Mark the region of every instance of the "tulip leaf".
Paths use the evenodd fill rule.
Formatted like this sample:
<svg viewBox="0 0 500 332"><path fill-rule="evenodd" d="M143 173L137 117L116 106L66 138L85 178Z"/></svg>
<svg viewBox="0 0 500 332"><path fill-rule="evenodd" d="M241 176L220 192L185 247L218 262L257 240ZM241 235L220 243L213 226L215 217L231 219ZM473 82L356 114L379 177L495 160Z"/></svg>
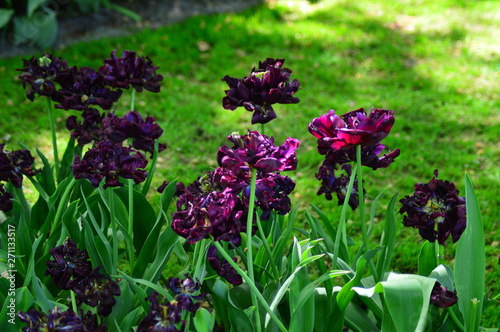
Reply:
<svg viewBox="0 0 500 332"><path fill-rule="evenodd" d="M198 309L194 317L193 321L197 332L209 332L213 330L213 327L215 323L215 315L210 313L209 311L203 308L199 308L201 309Z"/></svg>
<svg viewBox="0 0 500 332"><path fill-rule="evenodd" d="M466 331L476 331L478 330L483 308L483 300L485 288L485 246L484 233L481 214L479 204L469 176L466 174L465 181L467 226L460 238L457 245L455 261L455 284L457 292L458 302L459 308L463 315Z"/></svg>
<svg viewBox="0 0 500 332"><path fill-rule="evenodd" d="M435 242L425 241L420 250L418 258L418 274L424 276L428 276L438 265L438 249L436 240Z"/></svg>
<svg viewBox="0 0 500 332"><path fill-rule="evenodd" d="M376 266L377 276L379 280L382 279L385 273L389 268L391 262L394 249L396 241L396 236L397 228L396 219L394 213L394 206L397 200L397 193L392 198L388 205L385 223L384 230L382 235L380 244L382 248L379 253L377 262Z"/></svg>

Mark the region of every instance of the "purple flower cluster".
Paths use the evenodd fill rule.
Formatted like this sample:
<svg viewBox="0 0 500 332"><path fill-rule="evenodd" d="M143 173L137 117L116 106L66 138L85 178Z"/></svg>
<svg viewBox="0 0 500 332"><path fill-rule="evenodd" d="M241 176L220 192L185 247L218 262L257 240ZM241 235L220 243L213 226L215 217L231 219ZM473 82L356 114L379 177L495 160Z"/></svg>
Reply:
<svg viewBox="0 0 500 332"><path fill-rule="evenodd" d="M299 144L298 140L289 138L280 146L275 146L273 139L254 131L249 131L247 135L231 134L227 139L233 143L233 147L223 146L219 149L217 157L219 165L214 171L207 172L191 185L183 188L177 203L177 210L173 215L172 227L176 233L188 239L192 243L211 236L217 241L221 240L231 242L236 245L240 245L241 241L240 233L246 231L246 224L252 168L257 171L256 195L257 199L256 205L262 209L261 220L267 220L273 210L280 214L287 214L290 210L290 202L288 195L293 191L295 184L290 178L283 176L278 172L296 169L297 163L295 151Z"/></svg>
<svg viewBox="0 0 500 332"><path fill-rule="evenodd" d="M207 259L210 265L215 272L220 276L226 279L230 283L234 285L238 285L243 283L243 279L230 264L227 260L219 258L217 254L217 247L213 246L208 249L207 255ZM232 261L237 262L237 258L235 256Z"/></svg>
<svg viewBox="0 0 500 332"><path fill-rule="evenodd" d="M47 266L46 275L50 275L57 286L61 289L71 290L76 293L77 303L84 303L93 307L98 307L98 314L106 318L111 312L116 301L114 296L120 296L120 289L117 283L99 272L100 267L93 269L86 250L79 250L74 242L68 238L62 245L54 248L49 251L54 259L47 262Z"/></svg>
<svg viewBox="0 0 500 332"><path fill-rule="evenodd" d="M15 151L8 151L4 150L5 144L0 144L0 181L9 182L15 187L21 188L23 179L23 175L29 176L31 177L36 175L41 170L38 170L33 167L34 159L29 150L24 149ZM7 191L2 182L0 182L0 211L6 212L11 210L13 206L12 201L13 195Z"/></svg>
<svg viewBox="0 0 500 332"><path fill-rule="evenodd" d="M458 301L457 294L457 290L451 291L445 287L443 287L437 280L431 292L430 303L436 306L441 308L445 308L449 307L453 305Z"/></svg>
<svg viewBox="0 0 500 332"><path fill-rule="evenodd" d="M147 173L144 169L148 162L144 155L140 152L119 144L114 143L108 140L102 140L96 144L93 148L89 149L82 158L76 154L73 165L73 172L75 179L87 178L94 187L98 187L102 180L105 179L104 188L111 187L124 186L120 181L120 178L133 179L136 184L142 182L146 179Z"/></svg>
<svg viewBox="0 0 500 332"><path fill-rule="evenodd" d="M198 301L204 298L205 294L198 294L201 287L200 281L195 281L186 274L184 279L174 278L169 278L169 287L176 295L173 301L161 303L158 298L158 294L154 292L147 298L151 304L148 314L140 323L136 332L156 331L154 332L176 332L185 330L186 322L182 320L182 314L184 310L193 313L197 311L200 305Z"/></svg>
<svg viewBox="0 0 500 332"><path fill-rule="evenodd" d="M325 159L315 177L323 183L317 194L325 194L327 199L331 199L331 193L336 192L339 199L339 203L344 201L342 194L343 191L344 198L348 181L342 176L336 177L334 171L340 166L356 161L356 146L361 146L361 165L370 167L374 170L388 167L400 153L399 149L389 151L387 147L379 142L389 134L395 121L393 111L382 109L372 109L368 116L363 108L340 115L336 115L334 109L309 123L309 132L318 139L318 151L321 155L325 155ZM356 188L349 200L350 205L353 209L358 206ZM388 152L380 156L383 151Z"/></svg>
<svg viewBox="0 0 500 332"><path fill-rule="evenodd" d="M418 183L414 185L415 191L413 196L406 196L400 200L402 206L398 213L404 214L403 225L417 228L423 239L433 242L437 239L439 244L444 245L447 238L451 235L453 242L459 241L458 240L466 228L466 213L465 198L458 196L459 192L453 183L437 179L438 171L434 170L434 176L429 183Z"/></svg>
<svg viewBox="0 0 500 332"><path fill-rule="evenodd" d="M75 67L69 67L66 61L48 54L39 59L32 58L24 61L24 67L18 70L23 72L19 77L27 89L27 97L33 101L35 94L48 97L57 103L56 107L63 109L85 110L93 106L98 106L105 110L109 110L122 94L122 89L127 89L131 86L138 91L146 90L154 92L160 92L159 82L163 80L162 76L156 73L157 68L148 57L138 57L134 51L125 51L120 58L116 58L116 50L111 53L111 58L103 60L105 65L96 70L86 67L79 68Z"/></svg>
<svg viewBox="0 0 500 332"><path fill-rule="evenodd" d="M234 110L238 107L242 106L248 111L253 112L251 124L260 123L264 124L272 120L277 117L272 106L277 103L284 104L298 103L300 100L292 95L299 90L300 83L295 79L290 82L291 69L281 67L286 60L280 59L267 58L264 62L259 62L259 66L257 70L253 68L249 77L245 77L241 79L234 78L227 75L222 79L228 84L229 89L225 91L226 95L223 99L222 104L225 109Z"/></svg>
<svg viewBox="0 0 500 332"><path fill-rule="evenodd" d="M29 325L22 328L22 331L27 332L54 331L83 332L107 332L107 328L102 322L99 326L97 315L93 314L89 311L86 314L82 313L78 315L70 309L62 311L60 307L55 307L46 315L34 309L31 309L27 312L19 312L18 316L21 322L29 323Z"/></svg>

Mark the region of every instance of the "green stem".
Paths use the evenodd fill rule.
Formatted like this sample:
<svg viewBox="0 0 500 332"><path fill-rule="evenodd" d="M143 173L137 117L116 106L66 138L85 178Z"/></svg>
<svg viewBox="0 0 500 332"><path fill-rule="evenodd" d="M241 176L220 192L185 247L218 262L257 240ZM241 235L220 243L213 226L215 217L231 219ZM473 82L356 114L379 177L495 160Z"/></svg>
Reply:
<svg viewBox="0 0 500 332"><path fill-rule="evenodd" d="M50 234L51 234L55 231L58 226L59 222L64 211L68 201L70 197L70 193L74 186L77 180L73 177L71 177L70 183L67 185L60 200L59 204L57 208L56 213L51 226Z"/></svg>
<svg viewBox="0 0 500 332"><path fill-rule="evenodd" d="M51 132L52 140L55 169L56 178L59 182L60 181L59 176L60 172L59 157L58 155L57 140L55 125L55 121L52 109L52 102L50 98L46 98L47 102L47 110L49 119L49 123Z"/></svg>
<svg viewBox="0 0 500 332"><path fill-rule="evenodd" d="M261 238L263 243L274 273L275 278L280 278L279 274L278 269L273 258L273 256L269 245L268 242L261 225L260 218L257 217L257 223L259 234Z"/></svg>
<svg viewBox="0 0 500 332"><path fill-rule="evenodd" d="M249 277L232 259L226 251L218 241L214 241L215 245L224 258L236 271L245 281L251 289L251 294L254 294L260 302L271 318L282 332L287 332L287 330L283 324L272 310L269 305L255 285L253 281Z"/></svg>
<svg viewBox="0 0 500 332"><path fill-rule="evenodd" d="M135 96L136 92L135 88L132 87L131 90L131 94L130 107L130 111L133 111L135 106Z"/></svg>
<svg viewBox="0 0 500 332"><path fill-rule="evenodd" d="M354 165L350 178L347 190L346 197L343 204L340 217L339 224L336 234L334 248L332 270L336 269L337 261L339 255L339 251L341 240L342 235L342 243L347 244L346 226L345 228L346 220L346 216L349 199L351 195L354 183L356 177L356 173L357 165Z"/></svg>
<svg viewBox="0 0 500 332"><path fill-rule="evenodd" d="M135 265L135 261L133 244L133 240L134 212L134 180L129 178L128 183L128 211L128 233L131 241L130 242L128 248L130 268L131 274L134 269Z"/></svg>
<svg viewBox="0 0 500 332"><path fill-rule="evenodd" d="M76 299L74 291L70 290L71 297L71 301L72 307L73 312L78 313L77 308Z"/></svg>
<svg viewBox="0 0 500 332"><path fill-rule="evenodd" d="M117 274L118 257L118 251L119 247L118 238L117 234L118 230L116 222L115 214L114 197L114 193L111 188L110 190L109 201L110 217L111 219L112 237L113 246L112 251L112 260L113 264L111 272L112 276Z"/></svg>
<svg viewBox="0 0 500 332"><path fill-rule="evenodd" d="M363 187L363 176L361 154L361 145L357 145L356 148L357 177L358 183L358 193L359 201L360 221L363 241L364 253L370 250L368 235L366 227L365 216L364 192ZM381 280L377 274L376 268L372 259L368 262L372 273L376 281Z"/></svg>
<svg viewBox="0 0 500 332"><path fill-rule="evenodd" d="M451 317L456 326L461 330L459 331L464 331L465 329L465 328L458 317L456 316L455 312L454 312L452 307L447 307L446 309L448 313Z"/></svg>
<svg viewBox="0 0 500 332"><path fill-rule="evenodd" d="M252 231L254 210L255 208L255 202L256 182L257 170L254 168L252 168L251 173L251 180L250 189L249 204L247 222L247 228L246 232L247 236L247 265L248 275L252 284L256 283L254 282L253 256ZM251 294L252 302L255 307L255 316L257 332L261 330L259 308L257 299L255 294L252 291Z"/></svg>

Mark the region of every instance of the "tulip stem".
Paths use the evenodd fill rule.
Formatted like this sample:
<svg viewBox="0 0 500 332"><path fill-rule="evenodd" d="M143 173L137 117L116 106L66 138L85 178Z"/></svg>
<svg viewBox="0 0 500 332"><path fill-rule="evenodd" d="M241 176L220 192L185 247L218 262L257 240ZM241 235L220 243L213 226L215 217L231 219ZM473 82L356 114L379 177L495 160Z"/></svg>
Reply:
<svg viewBox="0 0 500 332"><path fill-rule="evenodd" d="M357 177L358 183L359 211L360 209L360 220L363 242L364 252L370 251L368 235L366 227L365 216L364 191L363 186L363 176L361 154L362 145L357 145L356 148ZM376 281L380 280L375 266L373 260L370 260L368 264L369 264L372 274ZM346 197L347 201L350 197Z"/></svg>
<svg viewBox="0 0 500 332"><path fill-rule="evenodd" d="M47 108L49 120L49 123L51 132L53 149L55 173L57 181L63 180L59 178L60 170L59 159L58 155L57 140L55 125L55 121L54 116L52 110L52 102L50 98L46 98L47 102Z"/></svg>
<svg viewBox="0 0 500 332"><path fill-rule="evenodd" d="M247 220L247 227L246 231L247 237L247 264L248 276L252 284L255 284L254 278L253 259L252 231L253 223L253 217L255 205L256 181L257 170L253 167L251 170L251 179L249 200L249 204ZM257 331L261 331L259 308L257 299L256 294L252 290L251 295L252 302L255 307L254 313L255 317Z"/></svg>
<svg viewBox="0 0 500 332"><path fill-rule="evenodd" d="M128 247L129 254L130 272L132 273L134 269L135 265L134 249L133 242L133 238L134 216L134 180L129 178L128 183L128 231L130 239L130 244Z"/></svg>
<svg viewBox="0 0 500 332"><path fill-rule="evenodd" d="M282 332L287 332L287 330L283 324L276 315L255 285L255 284L245 272L238 265L229 255L223 247L218 241L214 241L214 243L217 248L218 252L220 252L224 258L236 271L242 278L247 283L251 290L251 294L255 296L260 302L266 311L274 322ZM260 324L259 329L260 331Z"/></svg>
<svg viewBox="0 0 500 332"><path fill-rule="evenodd" d="M345 246L347 242L346 227L345 228L346 220L346 216L349 199L351 195L354 183L356 176L356 170L358 166L354 164L347 189L347 191L342 208L338 227L335 238L334 249L333 257L332 270L336 269L337 261L339 255L339 251L341 240L342 235L342 242ZM346 257L343 258L346 259Z"/></svg>

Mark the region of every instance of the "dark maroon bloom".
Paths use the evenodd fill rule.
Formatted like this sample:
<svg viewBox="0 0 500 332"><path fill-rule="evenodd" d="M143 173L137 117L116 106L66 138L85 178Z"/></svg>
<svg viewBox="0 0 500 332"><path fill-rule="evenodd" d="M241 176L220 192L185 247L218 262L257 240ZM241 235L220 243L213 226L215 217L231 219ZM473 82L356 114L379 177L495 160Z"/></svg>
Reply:
<svg viewBox="0 0 500 332"><path fill-rule="evenodd" d="M320 167L316 177L322 184L316 195L325 194L326 200L332 200L332 194L334 193L337 195L338 205L343 205L347 194L347 189L351 174L351 169L353 167L349 164L342 165L341 169L345 171L347 175L342 174L338 176L335 176L336 164L331 164L328 159L325 159L323 163ZM348 203L352 210L355 210L359 204L357 179L355 180L351 194Z"/></svg>
<svg viewBox="0 0 500 332"><path fill-rule="evenodd" d="M217 159L220 166L238 172L242 171L247 172L250 168L254 168L262 172L269 172L295 170L297 166L297 160L295 151L299 145L299 140L288 137L281 146L276 147L274 144L274 139L261 134L256 131L249 131L247 135L241 136L238 134L233 134L227 137L234 145L231 149L225 145L219 149Z"/></svg>
<svg viewBox="0 0 500 332"><path fill-rule="evenodd" d="M64 312L58 307L54 307L47 316L35 309L31 309L27 312L19 312L18 316L20 321L30 324L21 329L25 332L56 331L82 332L86 331L80 317L70 309Z"/></svg>
<svg viewBox="0 0 500 332"><path fill-rule="evenodd" d="M177 202L177 210L172 217L172 227L175 232L184 238L188 239L189 243L194 243L204 238L208 238L213 235L214 240L229 241L239 246L241 242L240 232L245 232L246 227L242 220L246 220L245 208L239 196L226 192L211 191L210 193L197 196L188 192L180 196Z"/></svg>
<svg viewBox="0 0 500 332"><path fill-rule="evenodd" d="M196 312L201 304L198 301L204 298L205 294L199 294L199 291L201 287L201 284L198 279L196 282L190 277L186 274L184 279L174 278L169 278L169 288L176 294L175 299L179 308L188 311L192 312ZM198 293L196 296L195 293Z"/></svg>
<svg viewBox="0 0 500 332"><path fill-rule="evenodd" d="M155 72L160 67L155 67L149 57L138 57L134 51L124 51L119 59L116 56L116 49L111 54L111 58L104 60L105 65L100 68L99 71L108 85L119 88L127 89L131 86L139 92L145 89L152 92L160 92L160 86L159 82L163 80L163 76Z"/></svg>
<svg viewBox="0 0 500 332"><path fill-rule="evenodd" d="M430 299L430 303L436 306L441 308L445 308L449 307L453 305L458 301L457 294L456 290L451 291L445 287L443 287L437 280L432 290Z"/></svg>
<svg viewBox="0 0 500 332"><path fill-rule="evenodd" d="M243 279L230 264L227 260L218 257L217 252L217 247L213 246L209 248L207 254L207 258L212 269L220 276L226 279L230 283L234 285L238 285L243 283ZM237 258L235 256L232 261L237 262Z"/></svg>
<svg viewBox="0 0 500 332"><path fill-rule="evenodd" d="M57 103L56 107L67 110L71 109L78 110L84 110L94 105L98 105L105 110L111 109L114 103L121 97L122 90L113 90L108 87L103 77L92 68L82 67L71 75L65 82L61 82L61 87L57 94L51 97Z"/></svg>
<svg viewBox="0 0 500 332"><path fill-rule="evenodd" d="M415 192L413 196L406 196L400 200L402 206L398 213L402 214L406 213L403 220L403 225L413 227L418 229L421 236L428 241L433 242L437 239L440 245L444 245L446 239L451 235L453 242L458 241L466 226L466 215L465 198L458 196L459 192L453 183L437 179L438 171L435 169L433 178L428 184L424 183L419 183L415 184Z"/></svg>
<svg viewBox="0 0 500 332"><path fill-rule="evenodd" d="M260 207L263 212L259 219L264 220L268 220L272 210L277 211L278 214L283 215L287 214L291 209L291 202L288 196L295 188L295 182L288 177L275 173L265 173L263 174L258 174L256 184L256 206ZM244 191L244 196L248 199L250 192L250 186L247 186Z"/></svg>
<svg viewBox="0 0 500 332"><path fill-rule="evenodd" d="M136 111L131 111L120 118L113 114L104 119L103 124L103 130L111 142L120 143L127 139L131 138L133 139L132 146L136 149L152 153L154 152L154 142L163 134L163 130L161 128L155 121L155 117L147 117L144 120L141 115ZM162 151L166 146L162 144L159 150Z"/></svg>
<svg viewBox="0 0 500 332"><path fill-rule="evenodd" d="M10 181L15 187L20 188L22 184L23 175L30 176L35 176L40 170L33 169L34 158L31 154L29 150L24 149L15 151L5 151L4 148L5 144L0 144L0 180L5 181Z"/></svg>
<svg viewBox="0 0 500 332"><path fill-rule="evenodd" d="M222 102L225 109L235 110L238 107L242 106L248 111L253 112L252 120L252 124L259 123L266 123L277 117L271 105L278 103L285 104L298 103L300 100L292 95L299 90L299 82L295 79L290 82L291 69L286 68L282 68L285 59L277 59L267 58L264 62L260 62L257 70L253 68L249 77L241 79L233 78L227 75L222 80L228 84L229 89L225 91L226 95Z"/></svg>
<svg viewBox="0 0 500 332"><path fill-rule="evenodd" d="M110 187L123 186L119 179L120 177L128 179L133 179L136 184L145 180L147 173L144 169L148 163L143 154L130 148L106 140L102 140L93 148L87 151L82 159L76 155L73 165L73 172L76 179L84 178L89 180L94 187L98 187L100 182L105 179L104 188Z"/></svg>
<svg viewBox="0 0 500 332"><path fill-rule="evenodd" d="M89 143L93 141L100 141L103 137L102 124L104 117L97 109L90 108L83 110L82 114L83 122L78 122L76 116L69 116L66 122L66 127L68 130L72 130L71 135L72 138L77 140L79 145L84 145Z"/></svg>
<svg viewBox="0 0 500 332"><path fill-rule="evenodd" d="M33 101L36 94L43 96L54 97L57 93L57 85L59 81L63 80L66 74L75 70L75 68L68 68L67 61L56 58L49 54L48 54L36 60L33 56L30 60L23 59L24 67L17 70L23 72L19 77L23 83L24 87L28 86L26 95L29 100Z"/></svg>
<svg viewBox="0 0 500 332"><path fill-rule="evenodd" d="M71 285L68 284L71 278L83 278L88 276L92 270L91 262L90 262L88 254L86 250L79 250L74 242L67 238L62 245L53 248L49 251L55 260L49 260L46 264L47 266L46 275L50 275L59 289L70 289Z"/></svg>
<svg viewBox="0 0 500 332"><path fill-rule="evenodd" d="M12 210L13 205L12 201L13 195L4 188L4 184L0 183L0 211L7 212L11 210Z"/></svg>
<svg viewBox="0 0 500 332"><path fill-rule="evenodd" d="M82 320L85 330L85 332L106 332L108 331L107 326L103 323L99 324L99 319L97 314L93 314L89 309L85 315L80 309L80 316Z"/></svg>
<svg viewBox="0 0 500 332"><path fill-rule="evenodd" d="M349 149L358 145L365 146L372 146L378 143L388 135L395 121L392 110L380 109L372 109L367 117L365 110L362 108L339 116L332 110L327 114L313 120L309 126L309 130L318 140L318 148L320 152L326 148L330 148L334 150L344 150Z"/></svg>
<svg viewBox="0 0 500 332"><path fill-rule="evenodd" d="M391 151L383 144L378 144L368 147L361 147L361 164L364 166L370 167L374 170L388 167L400 154L400 150L398 149ZM347 163L356 161L356 147L345 150L336 150L330 149L326 151L325 162L331 165L337 164L341 165ZM379 155L384 151L388 152L379 157Z"/></svg>
<svg viewBox="0 0 500 332"><path fill-rule="evenodd" d="M114 296L119 296L121 292L117 283L99 272L100 268L99 266L86 276L75 278L69 281L68 284L69 288L75 292L78 302L87 304L88 305L94 307L98 306L98 313L100 316L107 317L111 312L113 307L116 302Z"/></svg>
<svg viewBox="0 0 500 332"><path fill-rule="evenodd" d="M176 301L163 303L159 303L158 295L155 291L147 298L151 304L148 314L140 323L137 329L137 332L177 332L184 331L185 329L186 322L181 320L182 314L182 309L178 307Z"/></svg>

